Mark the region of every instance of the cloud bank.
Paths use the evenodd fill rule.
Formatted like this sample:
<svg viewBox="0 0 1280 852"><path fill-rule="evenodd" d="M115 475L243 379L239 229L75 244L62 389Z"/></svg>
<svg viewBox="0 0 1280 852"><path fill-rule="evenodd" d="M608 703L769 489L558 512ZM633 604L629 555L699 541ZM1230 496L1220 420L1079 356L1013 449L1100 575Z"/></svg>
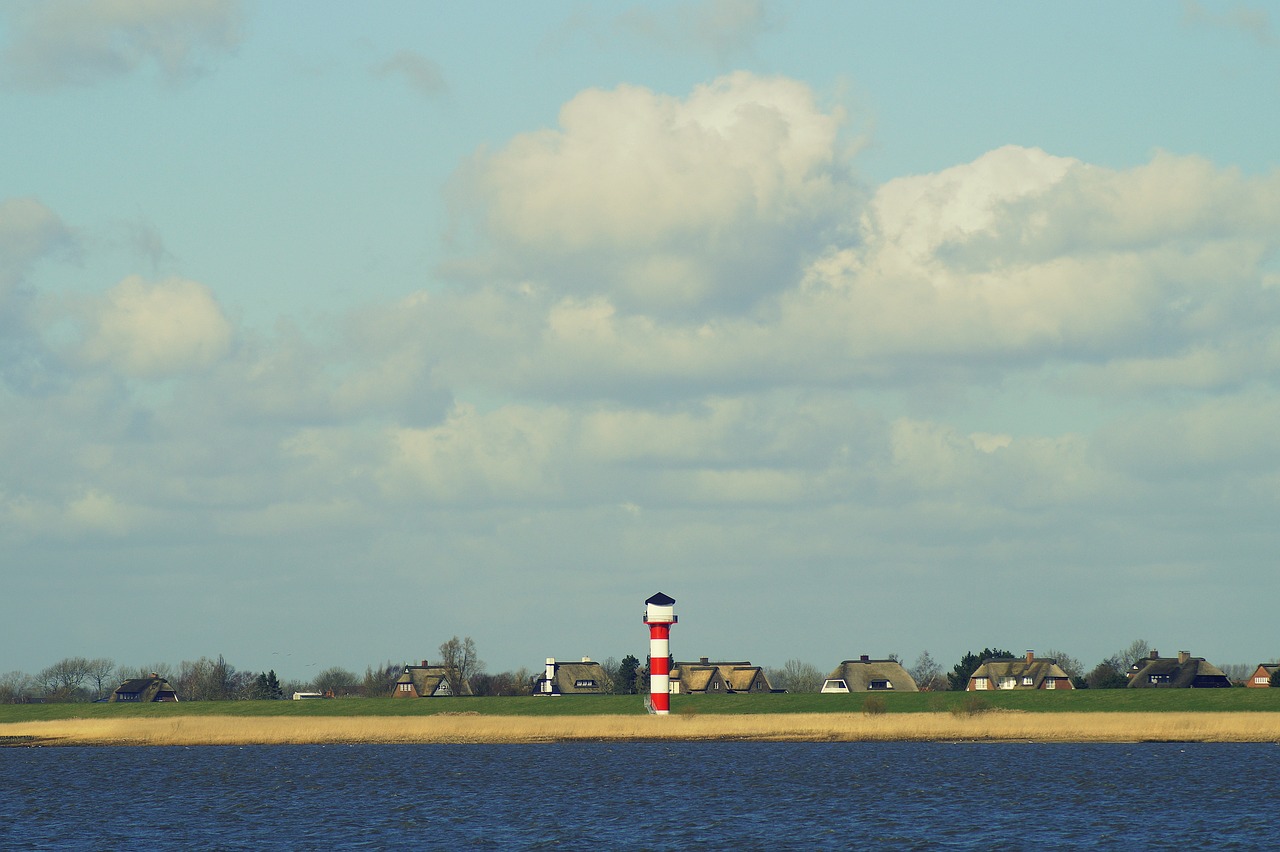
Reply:
<svg viewBox="0 0 1280 852"><path fill-rule="evenodd" d="M152 64L169 80L183 79L200 69L203 60L233 51L242 37L240 3L235 0L41 0L9 4L5 12L8 37L0 52L0 66L8 83L23 88L45 91L67 86L84 86L128 74Z"/></svg>
<svg viewBox="0 0 1280 852"><path fill-rule="evenodd" d="M448 284L349 312L320 335L283 326L268 338L248 334L218 302L216 282L130 276L81 301L43 292L25 318L47 381L6 384L0 447L15 462L0 495L0 540L57 547L95 537L257 543L308 554L317 573L339 572L322 554L338 534L404 588L426 588L411 566L429 560L431 582L451 585L461 614L516 614L547 583L638 582L646 565L708 600L728 584L789 583L906 603L913 579L998 588L1018 577L1072 586L1103 570L1120 599L1175 571L1188 595L1259 569L1255 551L1226 566L1206 536L1256 539L1276 514L1280 464L1269 449L1280 424L1280 285L1275 260L1280 224L1280 174L1246 175L1197 157L1161 152L1134 169L1113 170L1033 148L1006 146L942 170L867 186L859 181L843 114L798 81L735 72L675 98L635 86L582 91L563 106L557 127L520 134L462 163L451 191L468 250L445 268ZM35 199L0 201L0 240L17 271L69 240L69 228ZM1066 612L1009 615L1007 629L1070 630ZM838 618L834 602L780 603L784 619ZM509 589L510 603L462 587L465 578ZM891 630L888 616L870 613L867 629ZM1123 608L1103 601L1099 618Z"/></svg>

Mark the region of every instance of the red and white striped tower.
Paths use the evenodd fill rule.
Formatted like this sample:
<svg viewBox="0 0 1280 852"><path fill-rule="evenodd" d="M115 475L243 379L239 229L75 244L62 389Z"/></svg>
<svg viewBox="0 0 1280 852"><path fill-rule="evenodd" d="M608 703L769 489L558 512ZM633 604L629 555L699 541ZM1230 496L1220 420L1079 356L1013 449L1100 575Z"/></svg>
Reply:
<svg viewBox="0 0 1280 852"><path fill-rule="evenodd" d="M660 592L646 600L646 610L643 622L648 625L650 630L650 648L649 659L650 681L650 698L654 714L669 715L670 697L669 689L670 661L669 638L671 625L677 622L678 618L673 611L674 599Z"/></svg>

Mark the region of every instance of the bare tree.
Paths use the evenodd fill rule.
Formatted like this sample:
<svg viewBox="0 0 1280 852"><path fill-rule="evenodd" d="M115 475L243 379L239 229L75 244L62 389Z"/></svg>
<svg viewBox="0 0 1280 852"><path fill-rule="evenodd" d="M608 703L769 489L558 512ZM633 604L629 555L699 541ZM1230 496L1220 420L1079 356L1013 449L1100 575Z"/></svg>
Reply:
<svg viewBox="0 0 1280 852"><path fill-rule="evenodd" d="M1257 668L1257 666L1243 663L1237 663L1233 664L1223 664L1218 666L1233 684L1245 684L1253 673Z"/></svg>
<svg viewBox="0 0 1280 852"><path fill-rule="evenodd" d="M81 700L85 697L81 692L81 687L88 676L89 661L82 657L68 657L41 671L37 676L37 680L43 689L46 699L54 701L72 701Z"/></svg>
<svg viewBox="0 0 1280 852"><path fill-rule="evenodd" d="M173 682L176 678L173 667L167 663L151 663L153 664L133 667L121 666L116 670L116 679L121 682L137 678L149 678L152 674Z"/></svg>
<svg viewBox="0 0 1280 852"><path fill-rule="evenodd" d="M100 699L113 690L115 684L112 683L115 666L114 661L108 658L96 658L88 661L86 669L86 677L89 683L93 684L95 692L94 699Z"/></svg>
<svg viewBox="0 0 1280 852"><path fill-rule="evenodd" d="M810 664L797 659L792 659L785 662L780 669L768 669L766 673L772 687L781 688L793 693L814 693L819 692L826 677L817 668Z"/></svg>
<svg viewBox="0 0 1280 852"><path fill-rule="evenodd" d="M368 666L359 687L359 692L365 697L385 697L391 694L400 675L403 670L403 666L397 665L389 661L378 668Z"/></svg>
<svg viewBox="0 0 1280 852"><path fill-rule="evenodd" d="M0 677L0 703L7 704L29 703L38 694L40 687L34 678L22 671L12 671Z"/></svg>
<svg viewBox="0 0 1280 852"><path fill-rule="evenodd" d="M483 671L485 665L478 657L475 644L470 636L460 640L456 635L438 648L450 687L455 695L465 694L469 689L469 682L473 675Z"/></svg>
<svg viewBox="0 0 1280 852"><path fill-rule="evenodd" d="M1064 652L1051 649L1043 653L1044 658L1054 659L1059 667L1074 681L1079 681L1085 678L1083 666L1079 660Z"/></svg>
<svg viewBox="0 0 1280 852"><path fill-rule="evenodd" d="M1145 639L1136 639L1125 649L1116 654L1117 660L1120 664L1119 669L1124 672L1128 672L1137 661L1149 656L1151 648Z"/></svg>
<svg viewBox="0 0 1280 852"><path fill-rule="evenodd" d="M942 670L927 650L921 652L909 673L916 684L918 689L922 691L938 691L947 689L947 682Z"/></svg>
<svg viewBox="0 0 1280 852"><path fill-rule="evenodd" d="M355 673L340 667L330 667L320 672L316 677L313 683L316 690L325 693L330 693L336 697L354 694L358 690L359 678Z"/></svg>

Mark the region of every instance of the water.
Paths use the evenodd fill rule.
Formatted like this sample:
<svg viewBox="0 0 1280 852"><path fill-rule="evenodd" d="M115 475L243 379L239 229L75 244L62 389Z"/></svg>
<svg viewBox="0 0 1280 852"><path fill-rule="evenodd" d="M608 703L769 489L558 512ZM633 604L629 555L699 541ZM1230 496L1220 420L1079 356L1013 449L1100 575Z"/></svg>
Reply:
<svg viewBox="0 0 1280 852"><path fill-rule="evenodd" d="M532 745L402 745L0 749L0 845L1 849L288 848L384 849L403 844L440 849L771 849L1167 848L1179 845L1254 850L1274 846L1273 807L1280 785L1277 746L1250 744L1122 744L763 743L575 744Z"/></svg>

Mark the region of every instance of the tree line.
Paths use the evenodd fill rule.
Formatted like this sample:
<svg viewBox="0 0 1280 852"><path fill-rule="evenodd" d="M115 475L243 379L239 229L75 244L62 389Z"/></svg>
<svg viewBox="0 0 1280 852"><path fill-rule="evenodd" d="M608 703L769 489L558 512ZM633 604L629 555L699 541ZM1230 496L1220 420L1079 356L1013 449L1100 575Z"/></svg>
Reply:
<svg viewBox="0 0 1280 852"><path fill-rule="evenodd" d="M272 700L291 697L294 692L317 692L334 697L389 697L405 665L389 662L367 665L363 674L335 666L324 669L309 680L280 680L274 670L258 671L239 670L221 655L216 658L203 657L178 664L156 663L140 666L119 666L109 658L68 657L34 674L13 671L0 676L0 703L59 702L87 702L105 700L122 682L155 674L168 680L183 701ZM487 672L471 637L453 637L439 646L438 663L444 667L454 694L467 693L484 696L516 696L532 694L536 672L526 668L494 673ZM1040 658L1055 659L1077 688L1125 688L1130 667L1151 652L1147 641L1138 639L1086 671L1079 660L1061 651L1047 650ZM925 650L907 670L922 691L964 690L972 673L986 660L1018 656L997 647L968 652L947 672ZM601 691L607 694L643 694L649 691L647 661L629 653L620 659L611 656L601 663L603 678ZM826 676L819 668L795 658L778 667L764 667L772 687L798 693L819 692ZM1255 665L1236 664L1219 666L1234 683L1243 683L1254 671ZM1280 686L1280 679L1273 679L1272 686ZM896 654L888 658L900 662Z"/></svg>

